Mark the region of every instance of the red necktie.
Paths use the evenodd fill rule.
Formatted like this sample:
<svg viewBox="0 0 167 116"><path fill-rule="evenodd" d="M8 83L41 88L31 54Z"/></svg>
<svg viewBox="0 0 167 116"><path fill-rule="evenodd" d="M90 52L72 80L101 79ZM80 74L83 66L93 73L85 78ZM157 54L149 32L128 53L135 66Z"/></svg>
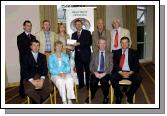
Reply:
<svg viewBox="0 0 167 116"><path fill-rule="evenodd" d="M120 60L119 67L122 68L124 63L125 57L125 53L126 49L124 49L123 54L121 56Z"/></svg>
<svg viewBox="0 0 167 116"><path fill-rule="evenodd" d="M117 48L118 46L118 30L116 30L115 39L114 43L114 47Z"/></svg>

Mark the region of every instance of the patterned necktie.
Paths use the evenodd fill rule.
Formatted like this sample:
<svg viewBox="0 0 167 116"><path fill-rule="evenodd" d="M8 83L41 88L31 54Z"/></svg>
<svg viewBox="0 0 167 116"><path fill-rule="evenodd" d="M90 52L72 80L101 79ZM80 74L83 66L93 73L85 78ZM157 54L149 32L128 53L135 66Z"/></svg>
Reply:
<svg viewBox="0 0 167 116"><path fill-rule="evenodd" d="M101 56L100 61L100 71L103 72L104 72L104 56L102 51L101 53L101 54L100 58Z"/></svg>
<svg viewBox="0 0 167 116"><path fill-rule="evenodd" d="M79 33L81 32L77 32L77 36L79 40L81 34Z"/></svg>
<svg viewBox="0 0 167 116"><path fill-rule="evenodd" d="M30 34L29 33L28 36L30 40L31 38Z"/></svg>
<svg viewBox="0 0 167 116"><path fill-rule="evenodd" d="M126 49L124 49L123 54L121 56L119 66L121 69L123 67L125 58L125 53Z"/></svg>
<svg viewBox="0 0 167 116"><path fill-rule="evenodd" d="M117 48L118 46L118 30L116 30L115 39L114 43L114 47Z"/></svg>

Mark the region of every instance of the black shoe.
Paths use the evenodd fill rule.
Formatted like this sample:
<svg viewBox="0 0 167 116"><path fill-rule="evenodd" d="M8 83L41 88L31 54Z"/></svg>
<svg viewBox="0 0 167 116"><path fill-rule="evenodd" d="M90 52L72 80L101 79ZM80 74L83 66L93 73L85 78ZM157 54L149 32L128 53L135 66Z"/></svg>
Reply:
<svg viewBox="0 0 167 116"><path fill-rule="evenodd" d="M133 104L133 99L131 99L127 98L127 102L130 104Z"/></svg>
<svg viewBox="0 0 167 116"><path fill-rule="evenodd" d="M85 86L83 85L78 87L80 88L78 89L81 89Z"/></svg>
<svg viewBox="0 0 167 116"><path fill-rule="evenodd" d="M106 96L103 100L103 104L108 104L109 98L107 97Z"/></svg>
<svg viewBox="0 0 167 116"><path fill-rule="evenodd" d="M89 104L89 97L87 97L85 101L86 104Z"/></svg>
<svg viewBox="0 0 167 116"><path fill-rule="evenodd" d="M133 104L133 96L128 95L128 93L126 93L127 98L127 102L130 104Z"/></svg>
<svg viewBox="0 0 167 116"><path fill-rule="evenodd" d="M122 97L121 99L121 97L117 97L116 100L116 104L121 104Z"/></svg>

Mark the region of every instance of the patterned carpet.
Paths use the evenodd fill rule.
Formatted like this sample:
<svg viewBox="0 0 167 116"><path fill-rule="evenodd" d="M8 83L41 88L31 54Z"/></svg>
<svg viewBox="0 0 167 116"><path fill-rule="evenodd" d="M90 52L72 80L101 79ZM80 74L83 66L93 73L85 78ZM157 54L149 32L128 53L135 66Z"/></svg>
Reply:
<svg viewBox="0 0 167 116"><path fill-rule="evenodd" d="M136 104L154 104L155 102L155 65L152 62L148 63L140 64L140 74L143 79L142 83L136 94ZM23 104L27 103L27 100L20 97L18 92L19 88L17 85L17 87L13 87L7 88L5 90L5 103L8 104ZM85 86L85 88L79 89L77 93L78 93L78 103L80 104L84 104L84 102L88 95L88 91ZM92 100L92 104L101 104L103 100L103 96L100 86L98 90L97 90L95 98ZM59 95L58 90L56 94L57 95L56 99L57 104L62 104L61 99ZM48 99L44 101L44 104L50 104L50 98L48 98ZM125 103L125 96L124 99L123 98L122 103ZM73 103L76 103L74 99Z"/></svg>

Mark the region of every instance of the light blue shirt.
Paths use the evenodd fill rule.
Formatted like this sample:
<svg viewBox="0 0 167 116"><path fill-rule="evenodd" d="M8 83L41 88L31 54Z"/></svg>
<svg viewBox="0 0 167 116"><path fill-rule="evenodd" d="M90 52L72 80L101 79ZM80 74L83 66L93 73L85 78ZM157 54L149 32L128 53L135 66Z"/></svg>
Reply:
<svg viewBox="0 0 167 116"><path fill-rule="evenodd" d="M126 71L130 71L128 59L128 55L129 49L126 49L125 54L125 60L123 65L122 70ZM123 48L122 51L122 55L124 51L124 50Z"/></svg>
<svg viewBox="0 0 167 116"><path fill-rule="evenodd" d="M99 60L98 67L97 71L100 71L100 66L101 56L101 52L103 52L104 60L104 65L105 63L105 51L99 51Z"/></svg>
<svg viewBox="0 0 167 116"><path fill-rule="evenodd" d="M58 76L61 72L64 73L70 73L71 72L70 63L69 56L67 54L62 52L61 55L61 64L57 57L55 53L53 53L53 54L49 56L48 61L48 66L49 72L50 72L52 77L54 77Z"/></svg>

